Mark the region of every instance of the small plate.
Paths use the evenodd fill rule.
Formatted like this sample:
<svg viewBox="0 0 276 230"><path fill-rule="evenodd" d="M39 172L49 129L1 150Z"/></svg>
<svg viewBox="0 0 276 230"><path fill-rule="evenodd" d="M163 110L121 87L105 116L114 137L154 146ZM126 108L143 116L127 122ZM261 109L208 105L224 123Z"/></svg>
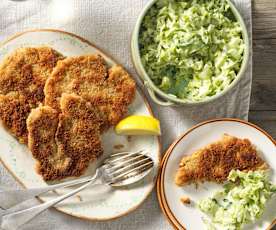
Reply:
<svg viewBox="0 0 276 230"><path fill-rule="evenodd" d="M160 205L165 215L175 229L206 229L202 219L204 215L200 210L195 207L195 203L204 198L208 197L216 191L222 188L222 185L214 183L205 183L201 184L197 187L193 184L181 187L175 185L174 178L176 172L180 161L184 155L190 155L196 150L201 148L221 138L224 133L241 138L248 138L254 144L271 167L272 174L271 179L273 183L276 183L276 141L260 128L255 125L245 121L234 119L217 119L204 122L192 128L183 135L170 146L162 160L161 169L157 184L158 196ZM262 218L253 224L246 225L244 229L250 230L271 229L276 223L276 211L275 213L276 200L275 195L268 203L266 209ZM182 196L189 196L194 203L190 205L184 205L179 201Z"/></svg>
<svg viewBox="0 0 276 230"><path fill-rule="evenodd" d="M139 183L122 188L114 189L108 186L92 186L81 192L77 195L65 201L56 207L58 210L73 216L90 220L94 220L101 221L113 219L127 214L136 209L146 198L154 188L159 165L160 153L160 145L159 138L150 136L144 137L140 136L134 137L119 136L111 129L102 136L103 146L105 153L112 153L126 151L146 150L155 162L155 167L151 174ZM115 61L88 41L76 35L66 32L54 30L36 30L29 31L16 35L4 43L0 48L0 60L15 49L19 47L46 45L52 47L66 56L74 56L87 54L98 53L102 55L110 66L116 64ZM24 187L28 188L48 186L35 171L35 161L27 147L21 144L14 138L0 125L0 159L4 165L8 170ZM129 108L129 114L133 114L152 115L152 111L142 93L137 90L136 98ZM61 189L40 198L44 201L52 199L59 194L63 194L71 189ZM92 174L96 166L94 162L88 169L86 174Z"/></svg>

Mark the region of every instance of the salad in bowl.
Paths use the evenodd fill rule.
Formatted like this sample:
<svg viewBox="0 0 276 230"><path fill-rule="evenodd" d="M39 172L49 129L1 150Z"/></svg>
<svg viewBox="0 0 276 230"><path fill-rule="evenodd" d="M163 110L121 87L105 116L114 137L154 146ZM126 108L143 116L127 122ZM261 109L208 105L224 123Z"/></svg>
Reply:
<svg viewBox="0 0 276 230"><path fill-rule="evenodd" d="M195 104L207 102L219 97L235 85L242 76L246 68L249 53L248 36L244 23L240 15L232 3L227 0L156 0L150 2L141 15L138 21L132 37L132 51L133 61L139 75L141 76L149 90L152 97L158 102L162 102L155 94L164 99L169 104L175 103L179 104Z"/></svg>

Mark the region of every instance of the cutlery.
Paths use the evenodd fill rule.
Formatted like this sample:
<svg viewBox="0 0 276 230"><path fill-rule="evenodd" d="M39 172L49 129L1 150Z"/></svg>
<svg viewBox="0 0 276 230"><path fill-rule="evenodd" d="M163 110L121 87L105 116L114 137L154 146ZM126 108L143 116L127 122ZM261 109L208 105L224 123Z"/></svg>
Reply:
<svg viewBox="0 0 276 230"><path fill-rule="evenodd" d="M98 181L99 180L98 184L102 184L117 187L129 185L139 181L150 173L154 165L153 159L139 151L134 153L126 152L114 154L107 158L103 163L96 171L95 175L77 180L71 181L72 183L62 182L61 187L66 187L82 183L83 185L73 190L68 193L54 199L33 207L26 208L27 206L28 200L2 212L2 221L1 228L5 230L14 230L31 220L39 214L47 209L56 205L62 201L72 196ZM29 195L28 190L18 190L12 194L17 198L21 191L24 193L25 199L31 198L51 190L51 188L57 189L57 184L56 187L52 187L48 190L43 188L42 189L32 190L32 195ZM12 206L13 202L9 203L7 202L5 207ZM18 210L17 206L23 205L23 210ZM27 191L26 193L22 191Z"/></svg>

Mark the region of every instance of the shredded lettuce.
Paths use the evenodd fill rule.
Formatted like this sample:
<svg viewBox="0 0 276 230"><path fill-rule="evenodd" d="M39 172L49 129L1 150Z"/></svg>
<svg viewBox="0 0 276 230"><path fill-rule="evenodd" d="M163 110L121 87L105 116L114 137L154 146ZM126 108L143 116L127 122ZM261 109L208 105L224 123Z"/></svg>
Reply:
<svg viewBox="0 0 276 230"><path fill-rule="evenodd" d="M150 9L144 18L139 36L139 44L142 63L147 73L154 83L165 93L172 94L184 100L191 101L200 101L206 98L211 97L222 91L232 83L240 69L243 58L244 50L244 42L242 36L242 30L240 25L236 20L226 0L158 0Z"/></svg>
<svg viewBox="0 0 276 230"><path fill-rule="evenodd" d="M273 194L276 194L276 185L274 185L269 181L267 173L264 171L257 171L243 172L236 170L232 170L228 178L228 183L224 185L224 189L218 192L212 197L201 200L198 204L199 209L210 217L210 221L205 219L208 229L231 230L240 230L244 224L252 222L261 217L264 211L266 202L271 198Z"/></svg>

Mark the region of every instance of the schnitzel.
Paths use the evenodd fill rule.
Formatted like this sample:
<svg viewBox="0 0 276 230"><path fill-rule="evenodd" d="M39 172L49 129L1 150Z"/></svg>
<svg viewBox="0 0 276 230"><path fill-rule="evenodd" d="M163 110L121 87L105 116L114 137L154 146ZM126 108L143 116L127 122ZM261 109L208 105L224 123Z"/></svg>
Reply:
<svg viewBox="0 0 276 230"><path fill-rule="evenodd" d="M45 104L59 111L60 109L60 101L62 93L77 93L85 98L92 94L100 92L99 86L103 84L107 77L107 67L103 58L99 55L86 55L88 56L69 57L58 63L56 67L53 71L50 78L47 80L44 91L45 93Z"/></svg>
<svg viewBox="0 0 276 230"><path fill-rule="evenodd" d="M60 107L61 113L48 106L41 106L33 110L30 114L27 121L27 125L29 133L29 141L28 146L37 162L37 171L46 180L53 180L60 179L71 176L78 176L82 175L89 165L89 163L98 158L103 152L100 136L101 112L89 102L76 95L68 94L63 94L60 100Z"/></svg>
<svg viewBox="0 0 276 230"><path fill-rule="evenodd" d="M101 155L103 151L101 143L100 135L110 127L117 124L127 112L127 107L134 99L136 87L134 81L122 67L118 66L114 66L108 69L104 59L99 55L84 55L86 56L70 57L58 62L51 75L47 80L44 88L45 100L45 105L33 110L29 116L27 123L29 135L29 141L28 145L34 157L38 162L38 172L43 176L44 180L53 180L60 179L71 176L81 176L91 162Z"/></svg>
<svg viewBox="0 0 276 230"><path fill-rule="evenodd" d="M251 143L248 139L241 139L225 134L222 139L207 146L197 151L191 155L183 157L179 165L179 168L176 174L175 179L175 183L180 186L194 182L213 181L221 183L226 180L229 174L232 169L237 169L243 171L266 169L269 167L265 162L259 155L255 147Z"/></svg>
<svg viewBox="0 0 276 230"><path fill-rule="evenodd" d="M74 93L89 101L101 111L104 115L106 122L102 123L101 132L118 123L127 112L127 107L133 100L135 96L135 82L121 66L114 66L109 69L107 67L105 61L101 55L86 55L85 56L71 57L65 59L59 62L53 71L51 77L47 80L44 91L45 95L45 104L59 111L60 110L60 106L59 102L62 94L67 93L69 94Z"/></svg>
<svg viewBox="0 0 276 230"><path fill-rule="evenodd" d="M37 170L44 180L55 180L73 176L79 176L83 174L91 162L98 158L103 152L101 141L101 134L119 122L127 112L127 108L134 99L136 90L135 82L121 66L116 65L109 68L102 56L96 54L65 58L59 53L50 47L25 47L16 50L4 59L0 67L0 118L4 126L22 143L27 144L37 162Z"/></svg>
<svg viewBox="0 0 276 230"><path fill-rule="evenodd" d="M0 118L4 126L15 136L16 136L21 143L27 143L27 135L26 120L32 108L36 108L44 99L44 95L43 91L46 80L50 75L57 62L63 58L63 56L52 48L46 47L30 47L26 48L19 48L4 59L0 66Z"/></svg>

